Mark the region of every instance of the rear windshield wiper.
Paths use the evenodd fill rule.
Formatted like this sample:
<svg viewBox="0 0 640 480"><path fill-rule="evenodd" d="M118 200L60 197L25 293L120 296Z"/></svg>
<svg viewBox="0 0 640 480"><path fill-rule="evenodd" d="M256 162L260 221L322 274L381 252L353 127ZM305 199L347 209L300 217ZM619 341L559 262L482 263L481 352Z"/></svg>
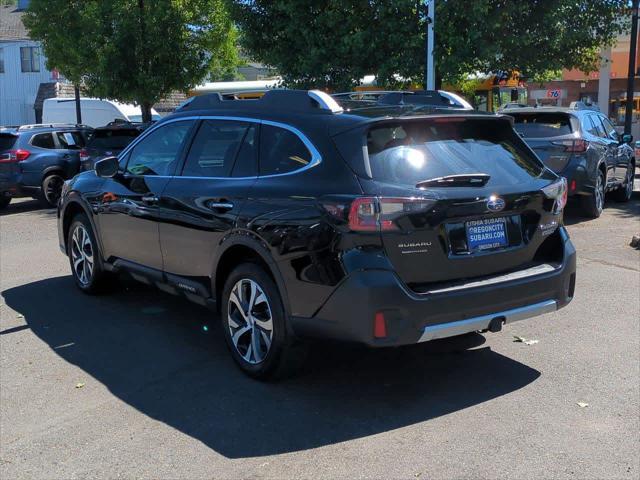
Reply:
<svg viewBox="0 0 640 480"><path fill-rule="evenodd" d="M482 186L486 185L490 178L491 178L489 174L481 173L472 173L470 174L457 174L433 178L421 181L416 184L416 188L439 187Z"/></svg>

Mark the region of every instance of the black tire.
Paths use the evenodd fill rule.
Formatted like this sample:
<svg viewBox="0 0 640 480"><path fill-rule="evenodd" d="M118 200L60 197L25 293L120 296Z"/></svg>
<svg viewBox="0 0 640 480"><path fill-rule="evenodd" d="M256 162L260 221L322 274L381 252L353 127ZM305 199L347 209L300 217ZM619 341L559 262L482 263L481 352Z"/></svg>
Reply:
<svg viewBox="0 0 640 480"><path fill-rule="evenodd" d="M598 218L604 209L606 186L604 173L599 168L594 189L594 193L581 197L582 211L584 215L590 218Z"/></svg>
<svg viewBox="0 0 640 480"><path fill-rule="evenodd" d="M61 193L64 182L64 177L58 172L48 173L43 179L37 198L43 207L48 208L54 208L57 206Z"/></svg>
<svg viewBox="0 0 640 480"><path fill-rule="evenodd" d="M295 373L304 362L306 354L306 346L295 340L288 330L287 320L280 293L274 281L261 266L253 263L244 263L235 268L226 280L221 297L221 307L223 330L227 346L236 363L244 373L254 378L262 380L272 380L281 379ZM257 287L254 291L254 303L249 302L253 285ZM243 308L241 312L238 300ZM270 336L270 342L267 346L267 340ZM265 301L260 301L262 294ZM271 331L267 328L270 322Z"/></svg>
<svg viewBox="0 0 640 480"><path fill-rule="evenodd" d="M0 210L2 210L6 208L10 203L12 199L10 196L4 195L1 192L0 195Z"/></svg>
<svg viewBox="0 0 640 480"><path fill-rule="evenodd" d="M624 184L617 189L612 193L612 197L619 202L627 202L631 199L633 192L634 186L635 168L633 164L630 164L627 173Z"/></svg>
<svg viewBox="0 0 640 480"><path fill-rule="evenodd" d="M92 226L86 215L82 214L78 214L73 219L68 233L67 242L67 249L72 275L78 288L85 293L93 295L103 291L109 280L108 272L105 272L101 255ZM78 264L78 252L83 258ZM90 272L88 267L92 262ZM92 261L89 260L89 253ZM73 235L77 235L76 239ZM78 246L81 247L79 251Z"/></svg>

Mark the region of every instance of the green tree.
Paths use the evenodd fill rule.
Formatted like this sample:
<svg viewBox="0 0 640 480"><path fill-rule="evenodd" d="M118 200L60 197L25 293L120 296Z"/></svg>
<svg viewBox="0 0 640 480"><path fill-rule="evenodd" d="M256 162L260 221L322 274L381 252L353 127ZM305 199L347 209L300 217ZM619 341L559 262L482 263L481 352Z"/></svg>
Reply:
<svg viewBox="0 0 640 480"><path fill-rule="evenodd" d="M351 88L366 74L375 74L380 85L395 86L401 83L422 83L425 60L426 7L424 0L233 0L233 14L242 32L243 45L255 59L275 67L288 85L326 87L338 89ZM562 68L580 68L590 72L598 67L600 47L611 43L620 29L618 21L628 2L624 0L438 0L436 15L436 60L438 78L448 81L456 81L474 72L519 71L528 76L540 78Z"/></svg>
<svg viewBox="0 0 640 480"><path fill-rule="evenodd" d="M55 68L76 85L82 84L90 95L138 104L142 110L144 121L150 121L152 105L171 92L177 90L185 91L201 82L213 69L225 69L235 65L238 60L236 45L237 33L229 17L225 0L33 0L25 17L25 23L33 39L41 40L49 68Z"/></svg>

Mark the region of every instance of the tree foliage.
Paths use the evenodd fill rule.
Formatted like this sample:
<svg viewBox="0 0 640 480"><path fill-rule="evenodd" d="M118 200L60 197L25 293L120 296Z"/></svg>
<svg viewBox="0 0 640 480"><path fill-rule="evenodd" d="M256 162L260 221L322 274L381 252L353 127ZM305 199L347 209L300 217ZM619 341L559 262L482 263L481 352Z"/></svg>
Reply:
<svg viewBox="0 0 640 480"><path fill-rule="evenodd" d="M422 82L425 60L426 7L424 0L234 0L233 5L234 16L242 31L243 45L255 58L278 69L288 85L329 87L338 89L351 88L366 74L375 74L380 85ZM610 44L620 30L619 19L627 4L626 0L438 0L436 14L436 52L437 76L446 81L455 81L477 72L518 71L528 76L540 78L562 68L580 68L588 72L596 69L599 62L598 52L603 45Z"/></svg>
<svg viewBox="0 0 640 480"><path fill-rule="evenodd" d="M24 22L33 38L42 42L49 68L57 68L63 75L76 84L82 84L90 95L127 102L134 102L142 107L144 119L149 119L151 105L175 90L186 90L201 82L212 68L222 70L237 63L236 32L228 14L225 0L32 0Z"/></svg>

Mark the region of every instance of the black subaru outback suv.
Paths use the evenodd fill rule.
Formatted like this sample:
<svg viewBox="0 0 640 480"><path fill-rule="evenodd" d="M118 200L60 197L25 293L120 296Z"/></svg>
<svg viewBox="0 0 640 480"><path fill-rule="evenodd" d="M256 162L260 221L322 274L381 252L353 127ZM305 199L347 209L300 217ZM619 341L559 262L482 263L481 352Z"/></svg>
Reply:
<svg viewBox="0 0 640 480"><path fill-rule="evenodd" d="M345 112L330 96L318 91L271 91L259 100L224 100L216 95L198 97L144 132L118 156L97 161L95 171L81 173L66 183L58 212L60 248L68 255L76 285L85 293L96 293L113 272L126 271L135 278L220 311L225 338L234 359L246 373L262 379L281 375L297 362L303 349L301 339L312 337L331 338L379 347L405 345L477 331L499 331L503 324L563 308L574 297L576 253L561 222L566 196L566 182L543 165L512 128L510 117L411 105L356 108Z"/></svg>

